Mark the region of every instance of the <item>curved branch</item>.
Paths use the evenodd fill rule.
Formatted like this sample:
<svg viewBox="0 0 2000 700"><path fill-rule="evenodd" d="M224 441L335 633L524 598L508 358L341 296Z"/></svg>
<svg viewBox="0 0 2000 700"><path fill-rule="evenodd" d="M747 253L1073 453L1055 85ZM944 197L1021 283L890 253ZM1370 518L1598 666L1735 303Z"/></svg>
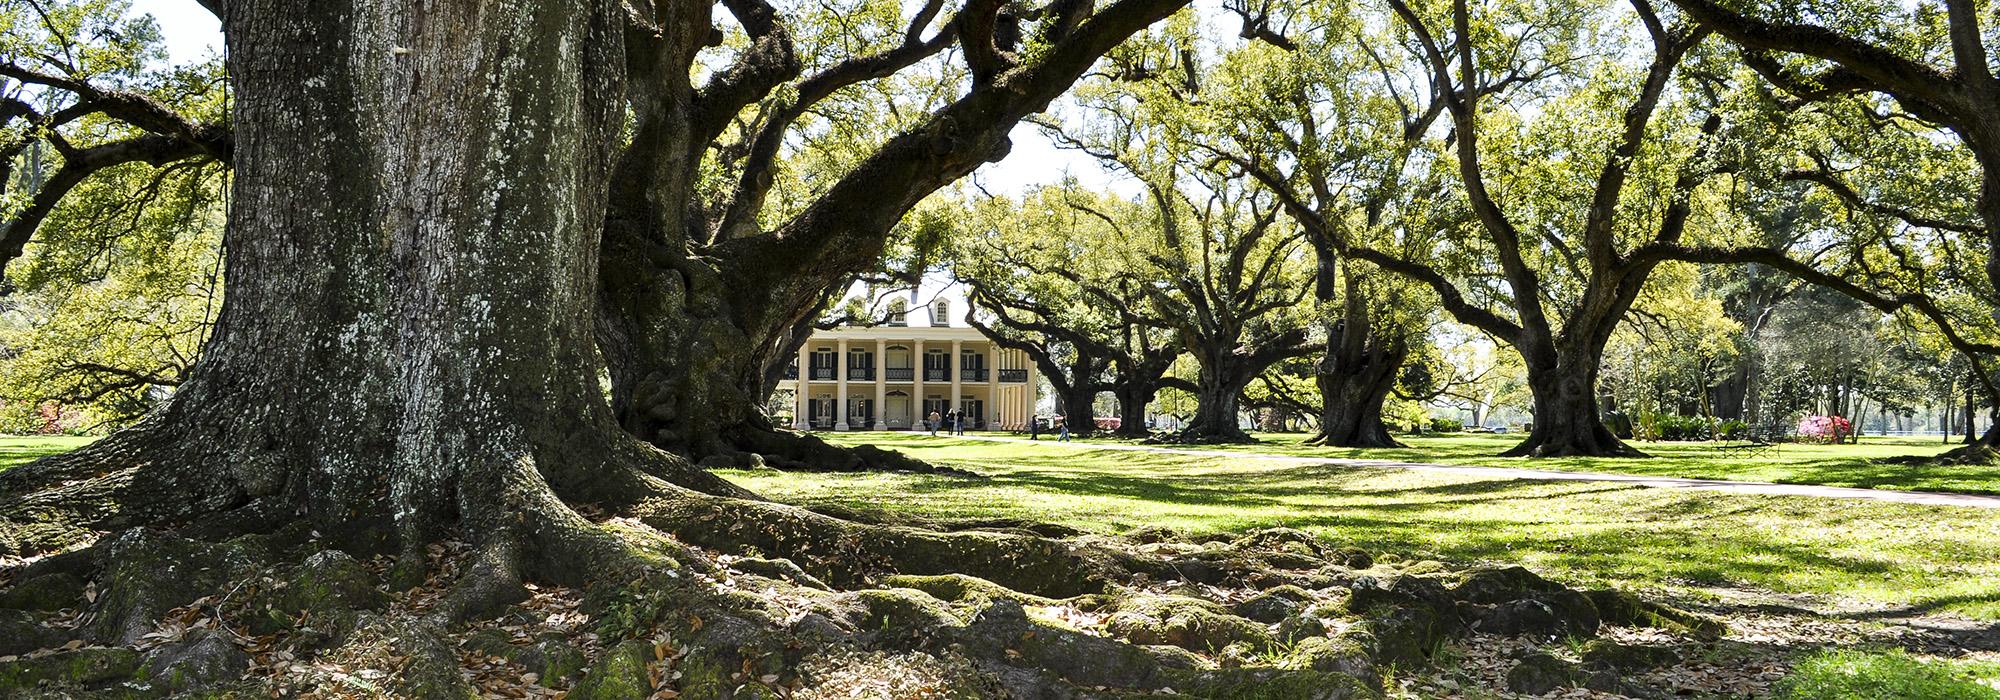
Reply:
<svg viewBox="0 0 2000 700"><path fill-rule="evenodd" d="M20 256L40 225L70 191L97 172L120 165L138 162L159 166L175 161L198 157L213 157L217 153L229 153L231 135L225 130L212 126L200 140L191 141L169 136L150 134L80 149L71 149L65 155L63 165L45 181L26 206L13 218L0 225L0 279L4 279L4 266Z"/></svg>
<svg viewBox="0 0 2000 700"><path fill-rule="evenodd" d="M751 37L751 43L728 69L713 78L694 95L694 108L690 117L692 142L705 146L720 135L730 121L746 107L768 95L775 88L796 76L801 68L790 33L777 20L775 9L763 0L721 0Z"/></svg>
<svg viewBox="0 0 2000 700"><path fill-rule="evenodd" d="M752 140L737 186L719 228L725 238L749 235L755 231L756 219L775 180L772 169L787 133L801 116L839 90L864 82L884 78L943 51L955 39L955 28L948 24L929 40L922 39L922 33L941 9L943 0L928 0L910 23L903 45L872 55L849 58L819 72L799 83L795 89L796 95L772 112Z"/></svg>
<svg viewBox="0 0 2000 700"><path fill-rule="evenodd" d="M1833 62L1852 72L1854 76L1868 81L1873 89L1892 95L1906 104L1925 105L1958 114L1983 107L1972 104L1964 88L1950 76L1931 66L1904 57L1890 50L1820 26L1800 23L1766 21L1731 10L1712 0L1672 0L1690 16L1739 44L1754 49L1800 54Z"/></svg>

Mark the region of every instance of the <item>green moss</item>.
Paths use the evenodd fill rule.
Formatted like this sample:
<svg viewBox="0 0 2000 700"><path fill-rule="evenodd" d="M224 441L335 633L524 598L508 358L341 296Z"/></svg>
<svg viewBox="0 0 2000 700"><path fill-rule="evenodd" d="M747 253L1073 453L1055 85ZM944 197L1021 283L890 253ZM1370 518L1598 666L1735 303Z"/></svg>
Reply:
<svg viewBox="0 0 2000 700"><path fill-rule="evenodd" d="M83 602L82 594L85 583L72 574L59 572L17 582L0 594L0 609L51 611L80 606Z"/></svg>
<svg viewBox="0 0 2000 700"><path fill-rule="evenodd" d="M867 630L908 629L924 630L937 628L962 626L965 622L944 602L923 591L907 588L887 588L856 591L850 594L867 610L861 624Z"/></svg>
<svg viewBox="0 0 2000 700"><path fill-rule="evenodd" d="M78 686L132 678L139 666L139 654L131 649L94 647L73 650L36 658L25 658L0 664L0 690L27 690L42 684L60 684Z"/></svg>
<svg viewBox="0 0 2000 700"><path fill-rule="evenodd" d="M1253 650L1261 651L1274 646L1274 639L1263 625L1223 611L1211 602L1179 596L1136 596L1122 602L1106 623L1107 631L1137 644L1166 644L1200 652L1214 652L1234 644L1242 644Z"/></svg>
<svg viewBox="0 0 2000 700"><path fill-rule="evenodd" d="M654 656L653 644L640 640L628 640L608 650L590 669L566 697L572 700L645 700L655 691L647 671ZM697 679L697 674L686 672L694 669L684 669L683 686Z"/></svg>
<svg viewBox="0 0 2000 700"><path fill-rule="evenodd" d="M1376 663L1411 669L1427 664L1429 658L1447 636L1447 630L1429 609L1410 607L1380 610L1367 619L1350 627L1342 633L1342 638L1371 649Z"/></svg>
<svg viewBox="0 0 2000 700"><path fill-rule="evenodd" d="M1311 593L1296 586L1284 585L1268 589L1231 607L1236 614L1250 619L1266 623L1276 623L1298 612L1315 600Z"/></svg>
<svg viewBox="0 0 2000 700"><path fill-rule="evenodd" d="M987 580L962 574L946 574L942 575L898 575L885 578L882 583L886 587L912 589L925 592L941 600L956 602L967 602L980 599L988 600L1003 599L1013 600L1024 605L1052 605L1056 600L1014 591Z"/></svg>
<svg viewBox="0 0 2000 700"><path fill-rule="evenodd" d="M1366 642L1370 639L1345 636L1339 638L1313 637L1302 639L1293 646L1280 663L1281 667L1298 670L1311 670L1326 673L1338 673L1358 678L1376 679L1372 650Z"/></svg>
<svg viewBox="0 0 2000 700"><path fill-rule="evenodd" d="M318 553L307 559L278 587L262 591L252 602L253 617L248 622L253 634L268 634L291 628L303 615L307 624L323 632L336 633L353 624L355 611L378 609L387 602L387 595L377 588L371 574L357 561L345 553L330 550Z"/></svg>
<svg viewBox="0 0 2000 700"><path fill-rule="evenodd" d="M534 647L541 657L539 666L533 669L540 674L540 684L547 686L551 685L559 679L571 677L582 672L587 661L582 652L575 646L562 639L542 639Z"/></svg>

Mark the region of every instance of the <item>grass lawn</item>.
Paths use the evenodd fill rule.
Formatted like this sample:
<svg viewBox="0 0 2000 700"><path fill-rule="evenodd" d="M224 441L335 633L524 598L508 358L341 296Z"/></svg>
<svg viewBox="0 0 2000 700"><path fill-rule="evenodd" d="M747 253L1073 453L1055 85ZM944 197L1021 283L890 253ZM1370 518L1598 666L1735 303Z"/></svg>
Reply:
<svg viewBox="0 0 2000 700"><path fill-rule="evenodd" d="M1494 456L1520 442L1522 435L1469 434L1428 437L1398 436L1407 449L1357 449L1316 447L1302 444L1307 435L1259 433L1259 444L1205 446L1201 448L1270 454L1386 460L1678 477L1722 479L1780 483L1985 494L2000 494L2000 466L1916 466L1879 463L1883 458L1914 455L1931 456L1957 445L1941 445L1936 438L1865 437L1859 445L1783 444L1757 457L1722 453L1710 442L1632 442L1634 446L1650 454L1651 458L1570 458L1550 459L1506 458ZM1119 442L1107 439L1092 439L1087 442Z"/></svg>
<svg viewBox="0 0 2000 700"><path fill-rule="evenodd" d="M868 442L988 475L984 480L912 474L844 474L726 471L730 479L778 500L934 517L1017 517L1052 521L1101 532L1118 532L1145 525L1166 525L1197 532L1289 525L1376 551L1462 562L1518 562L1573 582L1712 593L1717 588L1748 586L1789 594L1813 594L1907 612L1948 610L1986 619L2000 619L2000 518L1991 510L1798 497L1772 497L1598 483L1531 482L1482 477L1124 451L1098 451L898 434L831 434L840 443Z"/></svg>
<svg viewBox="0 0 2000 700"><path fill-rule="evenodd" d="M27 463L43 457L68 451L77 448L94 441L95 437L49 436L16 436L0 435L0 471Z"/></svg>

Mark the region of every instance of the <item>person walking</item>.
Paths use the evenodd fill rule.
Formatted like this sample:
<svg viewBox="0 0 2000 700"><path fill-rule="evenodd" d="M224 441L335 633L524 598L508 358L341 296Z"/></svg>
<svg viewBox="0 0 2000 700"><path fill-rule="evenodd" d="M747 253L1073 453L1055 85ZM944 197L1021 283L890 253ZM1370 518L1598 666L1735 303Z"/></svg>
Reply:
<svg viewBox="0 0 2000 700"><path fill-rule="evenodd" d="M1055 420L1058 431L1058 442L1070 442L1070 432L1066 422L1066 418L1058 416Z"/></svg>
<svg viewBox="0 0 2000 700"><path fill-rule="evenodd" d="M965 434L966 423L968 422L968 415L962 411L955 411L954 428L954 434L960 436Z"/></svg>
<svg viewBox="0 0 2000 700"><path fill-rule="evenodd" d="M1031 416L1028 429L1031 440L1038 440L1041 429L1040 415Z"/></svg>
<svg viewBox="0 0 2000 700"><path fill-rule="evenodd" d="M926 418L926 424L929 430L930 436L936 436L937 432L943 418L938 411L932 410Z"/></svg>

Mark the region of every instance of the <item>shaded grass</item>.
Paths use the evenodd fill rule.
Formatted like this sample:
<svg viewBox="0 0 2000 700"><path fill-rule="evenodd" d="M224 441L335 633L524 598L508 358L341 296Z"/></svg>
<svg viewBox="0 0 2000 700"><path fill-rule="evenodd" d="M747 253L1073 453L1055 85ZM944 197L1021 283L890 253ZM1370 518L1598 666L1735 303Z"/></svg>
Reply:
<svg viewBox="0 0 2000 700"><path fill-rule="evenodd" d="M2000 663L1918 659L1900 651L1874 652L1843 650L1816 653L1800 661L1793 674L1779 685L1775 696L1784 700L2000 700Z"/></svg>
<svg viewBox="0 0 2000 700"><path fill-rule="evenodd" d="M1495 456L1521 441L1522 435L1471 434L1436 436L1398 436L1407 448L1385 449L1328 448L1304 445L1307 435L1260 433L1256 444L1205 446L1201 448L1264 454L1406 461L1455 465L1496 466L1578 472L1593 472L1871 488L2000 495L2000 465L1907 465L1882 463L1887 457L1931 457L1955 446L1930 438L1865 437L1859 445L1782 444L1757 457L1727 452L1708 442L1632 442L1650 458L1563 458L1541 459ZM1085 442L1132 442L1097 438Z"/></svg>
<svg viewBox="0 0 2000 700"><path fill-rule="evenodd" d="M1486 477L1126 451L1078 451L1051 446L888 434L839 434L830 437L850 444L864 441L905 451L921 459L967 468L990 477L984 480L904 474L837 474L728 471L723 474L751 489L781 500L932 517L1002 517L1044 520L1101 532L1119 532L1146 525L1164 525L1202 533L1288 525L1376 551L1464 562L1519 562L1576 582L1695 591L1707 587L1750 586L1788 593L1822 594L1915 612L1946 610L2000 620L2000 519L1991 510L1799 497L1760 496L1587 482L1537 482Z"/></svg>
<svg viewBox="0 0 2000 700"><path fill-rule="evenodd" d="M0 435L0 471L33 461L40 458L72 450L95 441L96 437L50 436L10 436Z"/></svg>

